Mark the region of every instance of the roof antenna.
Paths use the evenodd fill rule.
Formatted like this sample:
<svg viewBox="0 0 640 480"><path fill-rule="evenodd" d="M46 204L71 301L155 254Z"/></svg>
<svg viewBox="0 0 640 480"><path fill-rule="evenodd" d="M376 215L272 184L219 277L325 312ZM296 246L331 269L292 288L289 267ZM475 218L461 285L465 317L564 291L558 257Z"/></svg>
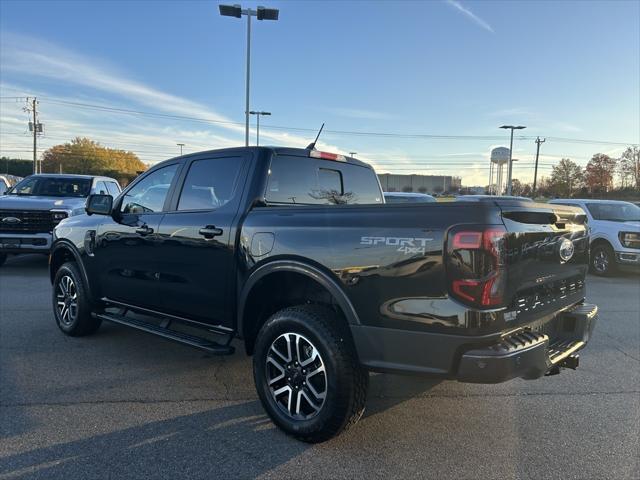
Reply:
<svg viewBox="0 0 640 480"><path fill-rule="evenodd" d="M314 141L306 147L306 149L311 150L315 150L315 147L319 137L323 129L325 124L323 122L321 127Z"/></svg>

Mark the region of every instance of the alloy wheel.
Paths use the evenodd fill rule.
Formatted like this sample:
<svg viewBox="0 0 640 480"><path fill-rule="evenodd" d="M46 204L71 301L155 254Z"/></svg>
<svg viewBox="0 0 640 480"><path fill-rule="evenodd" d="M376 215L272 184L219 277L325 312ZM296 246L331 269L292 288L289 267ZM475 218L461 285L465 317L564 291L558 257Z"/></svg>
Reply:
<svg viewBox="0 0 640 480"><path fill-rule="evenodd" d="M594 256L593 261L593 265L595 270L600 273L603 273L607 271L609 264L609 259L607 253L603 249L599 249Z"/></svg>
<svg viewBox="0 0 640 480"><path fill-rule="evenodd" d="M285 333L276 338L272 343L268 351L266 361L266 375L268 385L272 398L283 413L294 420L307 420L316 416L321 410L326 398L328 379L324 362L317 348L305 337L296 333Z"/></svg>
<svg viewBox="0 0 640 480"><path fill-rule="evenodd" d="M57 309L61 323L66 326L69 326L73 324L77 316L78 308L78 300L76 286L70 275L65 275L60 278L57 287L56 295L57 303Z"/></svg>

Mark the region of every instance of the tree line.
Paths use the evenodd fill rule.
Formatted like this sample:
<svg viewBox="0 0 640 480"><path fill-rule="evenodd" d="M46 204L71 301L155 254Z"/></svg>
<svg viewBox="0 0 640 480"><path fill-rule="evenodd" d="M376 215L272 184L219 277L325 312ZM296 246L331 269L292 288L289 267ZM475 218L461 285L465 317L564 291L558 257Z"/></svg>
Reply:
<svg viewBox="0 0 640 480"><path fill-rule="evenodd" d="M141 172L148 168L134 152L105 147L97 142L85 137L77 137L69 142L51 147L41 154L42 173L59 173L97 175L109 176L118 180L121 185L126 185ZM0 172L24 177L33 173L33 160L14 159L3 156L0 160Z"/></svg>
<svg viewBox="0 0 640 480"><path fill-rule="evenodd" d="M592 156L584 169L569 158L563 158L552 169L550 177L542 177L538 182L535 195L546 197L607 197L611 196L626 197L640 197L640 148L634 146L627 148L619 158L614 158L606 154L598 153ZM512 194L522 196L533 196L533 184L520 182L517 178L512 180Z"/></svg>
<svg viewBox="0 0 640 480"><path fill-rule="evenodd" d="M121 183L126 184L141 172L147 169L147 165L143 163L134 152L105 147L97 142L85 137L77 137L70 142L51 147L42 154L42 172L47 173L66 173L109 176L118 179Z"/></svg>

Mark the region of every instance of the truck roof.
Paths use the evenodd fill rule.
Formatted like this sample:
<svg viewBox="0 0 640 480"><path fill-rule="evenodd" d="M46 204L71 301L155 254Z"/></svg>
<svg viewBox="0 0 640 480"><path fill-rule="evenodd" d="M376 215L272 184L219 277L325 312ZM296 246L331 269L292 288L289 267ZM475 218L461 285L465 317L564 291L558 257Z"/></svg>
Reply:
<svg viewBox="0 0 640 480"><path fill-rule="evenodd" d="M182 156L184 157L199 156L203 154L212 153L223 153L221 152L236 153L243 152L247 150L264 151L268 151L276 154L309 157L311 150L307 149L276 146L250 146L248 147L233 147L229 148L208 150L186 154ZM360 160L344 155L343 154L344 160L339 160L342 162L369 168L373 168L369 164ZM315 151L319 152L322 150L317 150Z"/></svg>
<svg viewBox="0 0 640 480"><path fill-rule="evenodd" d="M28 177L36 177L59 178L82 178L86 179L101 178L112 180L114 180L113 178L100 175L95 175L73 174L60 174L42 173L37 174L33 174Z"/></svg>

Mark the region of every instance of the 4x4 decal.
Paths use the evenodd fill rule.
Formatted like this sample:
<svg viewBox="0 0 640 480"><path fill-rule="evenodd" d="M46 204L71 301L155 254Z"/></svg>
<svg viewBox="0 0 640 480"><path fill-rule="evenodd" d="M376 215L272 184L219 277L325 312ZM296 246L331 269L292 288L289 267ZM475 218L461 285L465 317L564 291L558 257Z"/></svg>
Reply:
<svg viewBox="0 0 640 480"><path fill-rule="evenodd" d="M434 239L433 238L419 237L415 238L407 237L380 237L362 236L360 243L362 245L383 245L397 247L397 251L406 254L419 254L417 253L426 254L426 244Z"/></svg>

